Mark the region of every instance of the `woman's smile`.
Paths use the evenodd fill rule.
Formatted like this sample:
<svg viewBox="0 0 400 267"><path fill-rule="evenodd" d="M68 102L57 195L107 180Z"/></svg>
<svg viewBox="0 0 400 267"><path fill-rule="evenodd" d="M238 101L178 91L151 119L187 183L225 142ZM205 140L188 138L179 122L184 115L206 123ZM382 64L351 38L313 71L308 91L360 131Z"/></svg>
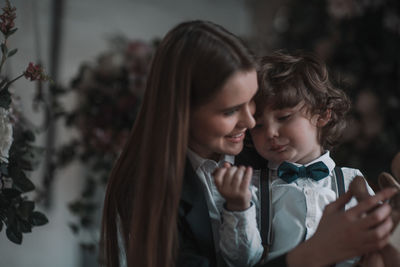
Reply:
<svg viewBox="0 0 400 267"><path fill-rule="evenodd" d="M234 143L238 143L242 142L245 136L245 132L240 132L240 133L232 135L228 135L226 136L227 140Z"/></svg>

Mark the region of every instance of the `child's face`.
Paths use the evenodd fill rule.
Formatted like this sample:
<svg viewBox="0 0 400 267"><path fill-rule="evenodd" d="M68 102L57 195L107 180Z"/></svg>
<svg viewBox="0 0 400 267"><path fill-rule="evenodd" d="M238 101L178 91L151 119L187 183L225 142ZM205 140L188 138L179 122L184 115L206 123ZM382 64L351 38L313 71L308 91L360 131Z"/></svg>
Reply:
<svg viewBox="0 0 400 267"><path fill-rule="evenodd" d="M257 152L264 158L273 163L278 164L284 161L295 162L301 164L306 164L320 156L322 153L322 148L318 140L318 127L320 123L319 115L312 115L307 114L303 103L301 103L292 108L277 109L273 110L267 106L264 110L260 117L256 118L256 125L251 131L251 135Z"/></svg>

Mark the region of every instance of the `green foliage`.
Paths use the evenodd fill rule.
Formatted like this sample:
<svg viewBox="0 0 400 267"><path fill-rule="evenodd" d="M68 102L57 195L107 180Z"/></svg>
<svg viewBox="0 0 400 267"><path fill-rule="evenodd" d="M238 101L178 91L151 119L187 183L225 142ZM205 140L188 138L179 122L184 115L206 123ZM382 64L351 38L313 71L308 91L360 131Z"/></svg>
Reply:
<svg viewBox="0 0 400 267"><path fill-rule="evenodd" d="M7 110L9 109L11 102L11 95L7 87L3 88L1 88L0 95L0 107L1 107Z"/></svg>

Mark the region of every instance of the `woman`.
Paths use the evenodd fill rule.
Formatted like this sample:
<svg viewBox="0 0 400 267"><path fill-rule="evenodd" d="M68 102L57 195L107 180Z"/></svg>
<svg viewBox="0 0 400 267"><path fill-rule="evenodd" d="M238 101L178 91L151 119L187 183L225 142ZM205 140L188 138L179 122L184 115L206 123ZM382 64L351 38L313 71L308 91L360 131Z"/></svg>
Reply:
<svg viewBox="0 0 400 267"><path fill-rule="evenodd" d="M101 238L101 251L104 266L112 267L119 266L121 251L125 251L123 256L129 267L134 266L158 267L163 266L226 266L219 255L218 241L219 214L223 201L215 192L211 172L226 161L233 163L233 155L237 155L242 149L245 130L254 126L254 106L252 99L257 90L256 63L252 55L238 38L220 26L204 21L192 21L180 24L171 30L161 42L153 59L142 107L123 152L113 168L107 189L104 205ZM288 254L287 262L296 264L303 255L311 252L309 248L304 246ZM380 200L375 198L364 205L372 206ZM389 216L384 214L383 218L375 221L379 224ZM333 230L324 228L321 233L325 234ZM325 247L336 246L336 242ZM120 238L123 246L118 246ZM282 263L287 260L282 255Z"/></svg>

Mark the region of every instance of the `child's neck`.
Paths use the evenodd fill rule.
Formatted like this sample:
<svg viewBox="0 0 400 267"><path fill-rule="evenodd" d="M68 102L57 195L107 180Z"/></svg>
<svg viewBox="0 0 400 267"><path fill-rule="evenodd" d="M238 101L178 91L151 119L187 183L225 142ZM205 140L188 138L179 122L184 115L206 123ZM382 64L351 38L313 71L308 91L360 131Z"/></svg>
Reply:
<svg viewBox="0 0 400 267"><path fill-rule="evenodd" d="M292 163L295 163L301 165L306 165L314 161L319 158L328 151L321 150L320 153L317 155L316 155L310 159L305 161L295 161L295 162L288 160L284 160L279 162L269 161L269 166L278 166L284 162L285 161Z"/></svg>

